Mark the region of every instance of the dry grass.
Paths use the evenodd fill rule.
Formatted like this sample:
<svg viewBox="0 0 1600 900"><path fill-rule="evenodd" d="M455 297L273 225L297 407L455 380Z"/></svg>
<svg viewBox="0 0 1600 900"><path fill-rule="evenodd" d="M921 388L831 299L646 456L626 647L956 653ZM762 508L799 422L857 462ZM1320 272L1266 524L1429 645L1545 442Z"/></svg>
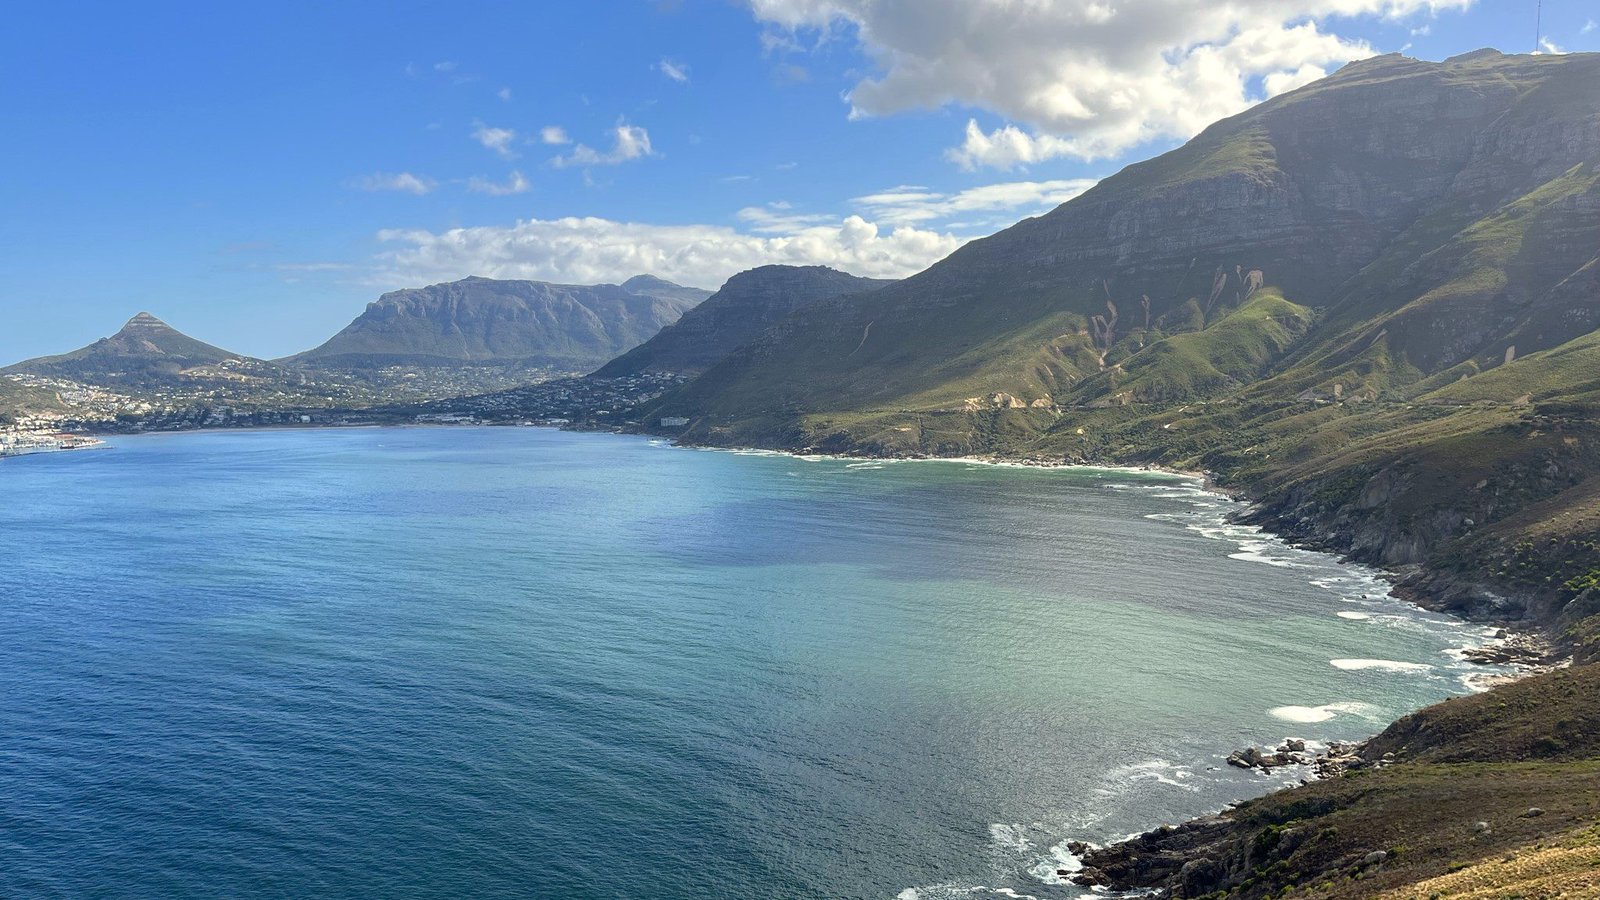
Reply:
<svg viewBox="0 0 1600 900"><path fill-rule="evenodd" d="M1433 878L1380 895L1381 900L1507 900L1518 897L1524 900L1578 900L1582 898L1600 898L1600 830L1588 829L1550 846L1529 847L1497 859L1485 861L1453 873Z"/></svg>

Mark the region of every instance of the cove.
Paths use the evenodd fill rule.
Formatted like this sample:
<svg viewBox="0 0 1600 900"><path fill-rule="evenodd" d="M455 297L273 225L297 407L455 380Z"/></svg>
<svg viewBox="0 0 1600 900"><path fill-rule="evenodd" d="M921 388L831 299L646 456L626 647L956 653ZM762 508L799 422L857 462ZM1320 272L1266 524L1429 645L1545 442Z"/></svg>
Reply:
<svg viewBox="0 0 1600 900"><path fill-rule="evenodd" d="M0 827L0 894L786 898L1080 897L1057 877L1069 838L1102 842L1260 794L1304 772L1265 777L1223 765L1229 750L1292 736L1317 741L1362 739L1404 713L1467 689L1455 649L1483 642L1484 630L1392 601L1374 574L1223 521L1235 505L1178 476L1141 472L827 459L679 449L640 438L517 428L412 428L198 433L117 438L109 451L9 459L0 470Z"/></svg>

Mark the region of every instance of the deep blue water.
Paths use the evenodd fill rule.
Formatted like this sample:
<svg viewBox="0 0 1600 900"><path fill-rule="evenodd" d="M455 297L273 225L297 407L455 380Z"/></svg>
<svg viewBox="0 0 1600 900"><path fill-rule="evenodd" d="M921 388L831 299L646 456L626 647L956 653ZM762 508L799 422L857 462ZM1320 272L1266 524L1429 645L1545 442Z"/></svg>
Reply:
<svg viewBox="0 0 1600 900"><path fill-rule="evenodd" d="M1263 792L1275 782L1221 765L1229 749L1283 737L1360 738L1410 709L1461 691L1464 667L1448 654L1478 633L1385 600L1369 575L1220 522L1230 505L1173 476L1086 470L1028 470L943 462L883 464L682 450L635 438L526 429L455 428L189 434L116 439L112 449L4 460L0 474L0 896L193 897L914 898L991 896L978 886L1046 897L1078 896L1055 877L1068 837L1102 841Z"/></svg>

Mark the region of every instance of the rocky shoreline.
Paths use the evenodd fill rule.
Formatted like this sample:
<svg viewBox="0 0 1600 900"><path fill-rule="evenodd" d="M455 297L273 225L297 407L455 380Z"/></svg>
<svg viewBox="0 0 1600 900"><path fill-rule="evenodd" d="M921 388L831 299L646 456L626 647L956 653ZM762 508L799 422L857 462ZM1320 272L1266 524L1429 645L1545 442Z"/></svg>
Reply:
<svg viewBox="0 0 1600 900"><path fill-rule="evenodd" d="M1275 503L1251 497L1243 490L1220 484L1214 474L1150 465L1106 465L1038 455L961 457L975 463L1051 468L1080 467L1152 471L1198 479L1206 490L1249 505L1227 517L1229 521L1254 525L1290 546L1333 553L1346 562L1370 567L1390 584L1390 595L1423 609L1451 614L1468 621L1500 626L1490 643L1461 651L1462 660L1485 666L1510 666L1512 674L1486 673L1467 682L1475 689L1485 693L1539 674L1566 667L1573 661L1569 650L1532 631L1516 630L1507 613L1516 607L1531 608L1534 602L1513 603L1480 585L1462 585L1458 577L1417 566L1397 567L1358 552L1354 544ZM1183 896L1203 896L1238 875L1221 863L1217 847L1237 840L1237 829L1225 810L1176 825L1166 824L1102 848L1080 841L1069 841L1065 847L1083 863L1080 870L1059 869L1057 875L1070 883L1099 890L1146 891L1177 887ZM1381 771L1396 761L1394 752L1374 749L1375 735L1364 742L1335 742L1313 751L1304 739L1291 738L1274 747L1243 747L1226 757L1227 764L1264 773L1294 765L1307 769L1301 785L1340 780L1354 773ZM1374 848L1341 861L1353 878L1384 866L1390 851ZM1293 854L1299 842L1314 838L1291 828L1272 830L1274 859ZM941 459L922 455L901 455L828 453L846 459ZM1287 786L1268 793L1268 799L1295 789ZM1486 833L1489 824L1478 821L1475 834ZM1412 718L1407 716L1390 725L1385 734ZM1474 597L1487 602L1462 602L1462 596ZM804 449L784 451L807 456Z"/></svg>

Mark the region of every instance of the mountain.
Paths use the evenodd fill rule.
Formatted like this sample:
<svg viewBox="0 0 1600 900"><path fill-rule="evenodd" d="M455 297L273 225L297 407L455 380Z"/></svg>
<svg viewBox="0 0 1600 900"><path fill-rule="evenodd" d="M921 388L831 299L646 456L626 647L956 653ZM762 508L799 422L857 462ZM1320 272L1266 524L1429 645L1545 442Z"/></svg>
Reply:
<svg viewBox="0 0 1600 900"><path fill-rule="evenodd" d="M173 378L188 369L233 360L246 360L242 356L188 337L147 312L139 312L115 334L69 353L32 359L1 369L0 374L31 374L99 384L157 382Z"/></svg>
<svg viewBox="0 0 1600 900"><path fill-rule="evenodd" d="M606 379L649 372L697 375L794 311L820 300L850 293L862 293L892 283L888 280L856 277L824 266L803 267L770 265L733 275L720 290L643 344L608 363L593 375Z"/></svg>
<svg viewBox="0 0 1600 900"><path fill-rule="evenodd" d="M540 282L470 277L459 281L385 293L348 326L321 346L281 361L287 364L329 368L372 368L396 365L435 366L528 365L588 370L647 340L711 294L701 289L684 287L650 276L638 276L618 285L562 285Z"/></svg>
<svg viewBox="0 0 1600 900"><path fill-rule="evenodd" d="M965 246L924 272L874 292L821 300L790 315L693 380L638 412L638 421L689 420L673 432L686 442L897 456L993 455L1042 461L1157 465L1206 472L1256 502L1247 519L1298 540L1400 573L1399 592L1431 607L1535 629L1568 648L1599 631L1600 521L1600 54L1517 56L1481 51L1435 63L1387 55L1350 64L1328 77L1213 125L1179 149L1124 169L1062 207Z"/></svg>
<svg viewBox="0 0 1600 900"><path fill-rule="evenodd" d="M1600 324L1594 289L1600 273L1600 55L1510 56L1484 50L1436 64L1390 55L1350 64L1329 77L1217 123L1177 150L1123 170L1053 211L967 245L928 270L877 292L820 301L795 313L671 398L662 411L701 419L692 434L713 441L880 443L888 430L896 447L927 452L959 451L952 436L920 432L904 411L970 413L1001 407L1052 409L1207 400L1248 390L1255 398L1400 398L1414 396L1583 336ZM1048 414L1011 423L1036 437L1056 423Z"/></svg>

